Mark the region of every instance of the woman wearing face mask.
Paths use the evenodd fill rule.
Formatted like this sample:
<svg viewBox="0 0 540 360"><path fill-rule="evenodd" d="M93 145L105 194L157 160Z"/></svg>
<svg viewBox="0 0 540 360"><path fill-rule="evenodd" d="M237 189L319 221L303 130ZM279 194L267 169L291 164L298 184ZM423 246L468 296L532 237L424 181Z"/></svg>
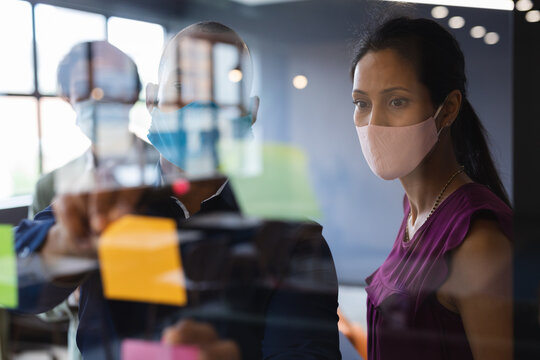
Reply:
<svg viewBox="0 0 540 360"><path fill-rule="evenodd" d="M363 154L372 171L381 178L388 180L399 178L405 191L403 202L404 216L393 247L385 262L367 279L368 335L369 359L512 359L512 309L511 238L512 214L509 201L493 163L484 136L484 130L467 97L463 55L455 39L437 23L424 19L397 18L386 22L361 40L352 65L354 118Z"/></svg>

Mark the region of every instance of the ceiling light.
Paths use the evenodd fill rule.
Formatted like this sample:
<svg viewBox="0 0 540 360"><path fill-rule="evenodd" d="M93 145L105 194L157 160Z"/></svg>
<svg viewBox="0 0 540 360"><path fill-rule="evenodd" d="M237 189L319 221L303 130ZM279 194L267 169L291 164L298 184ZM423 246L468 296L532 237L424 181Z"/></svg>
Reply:
<svg viewBox="0 0 540 360"><path fill-rule="evenodd" d="M532 9L533 8L533 4L531 0L518 0L515 5L517 10L522 11L528 11Z"/></svg>
<svg viewBox="0 0 540 360"><path fill-rule="evenodd" d="M451 28L456 29L462 28L465 24L465 20L463 17L459 16L455 16L451 18L450 18L448 23Z"/></svg>
<svg viewBox="0 0 540 360"><path fill-rule="evenodd" d="M489 45L493 45L497 43L499 40L499 35L495 32L488 32L484 37L484 42Z"/></svg>
<svg viewBox="0 0 540 360"><path fill-rule="evenodd" d="M303 89L307 86L308 82L308 79L303 75L298 75L293 78L293 86L298 89Z"/></svg>
<svg viewBox="0 0 540 360"><path fill-rule="evenodd" d="M532 23L535 22L539 22L540 20L540 11L536 10L532 10L528 12L527 12L525 16L525 17L527 21Z"/></svg>
<svg viewBox="0 0 540 360"><path fill-rule="evenodd" d="M242 80L243 76L242 72L238 69L233 69L229 71L228 76L229 80L232 82L236 83Z"/></svg>
<svg viewBox="0 0 540 360"><path fill-rule="evenodd" d="M97 87L95 88L93 88L90 95L91 95L92 99L97 100L97 101L102 100L104 96L104 92L101 88Z"/></svg>
<svg viewBox="0 0 540 360"><path fill-rule="evenodd" d="M512 0L385 0L387 1L402 2L422 4L437 5L441 5L463 7L467 7L489 9L503 10L512 11L514 8L514 4Z"/></svg>
<svg viewBox="0 0 540 360"><path fill-rule="evenodd" d="M449 12L447 7L441 6L437 6L433 8L431 12L432 17L438 19L444 18L449 15L448 14Z"/></svg>
<svg viewBox="0 0 540 360"><path fill-rule="evenodd" d="M482 26L473 26L470 31L470 35L474 38L483 38L486 33L486 29Z"/></svg>

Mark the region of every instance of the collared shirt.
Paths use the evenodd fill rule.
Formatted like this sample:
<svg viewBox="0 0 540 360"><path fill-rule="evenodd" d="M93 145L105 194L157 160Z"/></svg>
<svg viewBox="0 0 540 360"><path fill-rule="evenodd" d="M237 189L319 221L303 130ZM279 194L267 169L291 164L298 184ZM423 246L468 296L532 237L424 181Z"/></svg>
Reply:
<svg viewBox="0 0 540 360"><path fill-rule="evenodd" d="M227 179L213 195L201 202L201 207L200 209L203 213L217 210L222 211L228 211L239 212L240 209L229 185L229 180ZM159 161L155 169L159 173L158 180L155 186L163 186L166 182L163 175L163 171ZM185 219L189 219L191 215L188 210L180 200L173 196L172 198L181 209L183 212Z"/></svg>

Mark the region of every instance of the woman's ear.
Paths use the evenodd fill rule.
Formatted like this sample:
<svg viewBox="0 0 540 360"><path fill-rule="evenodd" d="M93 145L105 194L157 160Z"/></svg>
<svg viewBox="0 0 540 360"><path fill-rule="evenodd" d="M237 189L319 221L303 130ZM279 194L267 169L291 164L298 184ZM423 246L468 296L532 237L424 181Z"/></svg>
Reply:
<svg viewBox="0 0 540 360"><path fill-rule="evenodd" d="M252 125L256 122L258 110L259 109L260 99L258 96L254 96L250 98L251 102L251 109L252 121Z"/></svg>
<svg viewBox="0 0 540 360"><path fill-rule="evenodd" d="M450 127L453 123L457 117L461 108L462 98L462 93L458 90L453 90L447 97L444 103L443 109L441 109L441 114L439 115L441 127Z"/></svg>

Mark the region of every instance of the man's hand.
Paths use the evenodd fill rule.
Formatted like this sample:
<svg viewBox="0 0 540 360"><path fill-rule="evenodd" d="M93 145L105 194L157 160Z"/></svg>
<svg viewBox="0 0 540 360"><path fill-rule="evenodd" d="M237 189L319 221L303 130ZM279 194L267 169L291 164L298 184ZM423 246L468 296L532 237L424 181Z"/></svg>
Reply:
<svg viewBox="0 0 540 360"><path fill-rule="evenodd" d="M55 257L68 256L97 258L97 240L108 225L126 214L133 213L144 188L129 188L114 191L103 191L76 195L68 194L59 196L52 205L56 220L56 224L51 228L41 252L44 259L50 259Z"/></svg>
<svg viewBox="0 0 540 360"><path fill-rule="evenodd" d="M182 320L172 326L165 329L162 335L162 342L169 345L194 345L198 346L200 350L199 359L204 360L241 360L240 350L238 346L234 341L228 340L221 340L213 327L206 323L198 322L191 320Z"/></svg>
<svg viewBox="0 0 540 360"><path fill-rule="evenodd" d="M89 194L82 194L80 195L63 195L59 197L54 201L52 206L56 221L55 225L50 229L45 242L41 250L41 254L45 260L63 256L71 256L96 257L96 234L93 234L89 225L88 206Z"/></svg>

